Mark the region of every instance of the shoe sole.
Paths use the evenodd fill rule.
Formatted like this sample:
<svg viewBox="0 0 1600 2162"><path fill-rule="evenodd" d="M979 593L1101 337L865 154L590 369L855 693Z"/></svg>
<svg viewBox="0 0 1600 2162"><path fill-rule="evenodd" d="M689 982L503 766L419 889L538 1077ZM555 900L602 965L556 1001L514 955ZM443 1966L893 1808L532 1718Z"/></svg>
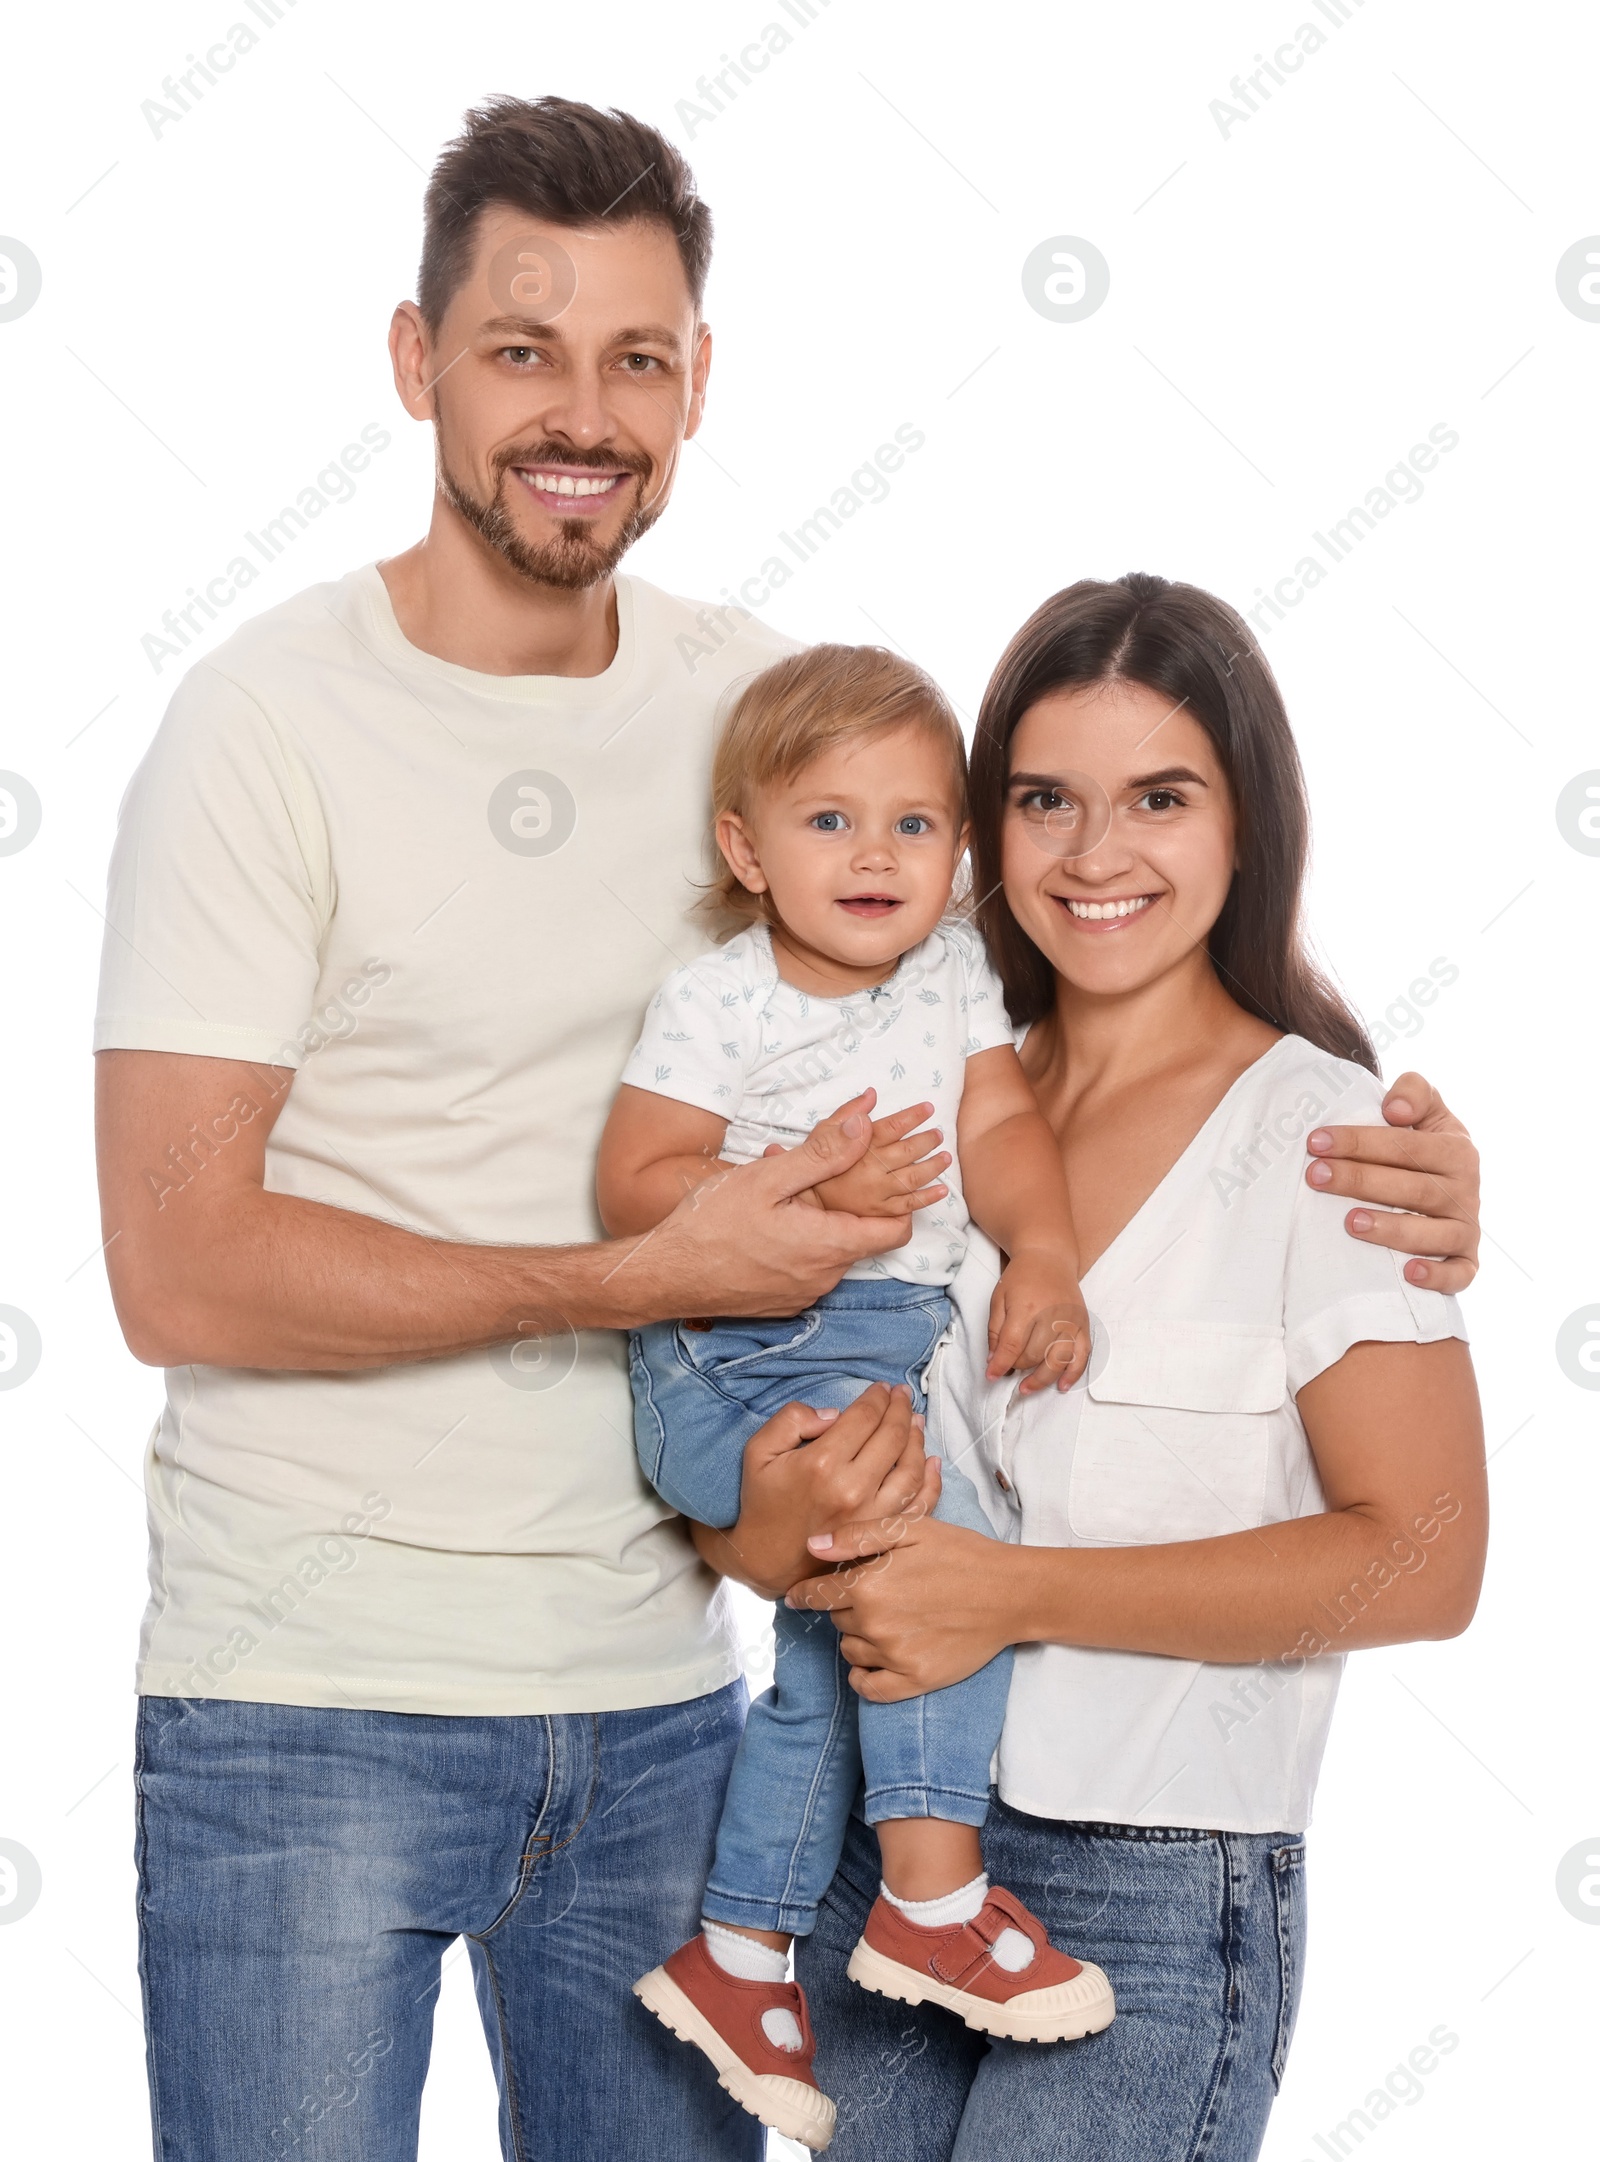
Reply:
<svg viewBox="0 0 1600 2162"><path fill-rule="evenodd" d="M1082 2002L1055 2011L1023 2011L976 1995L896 1962L873 1948L863 1939L855 1947L848 1965L848 1977L867 1990L910 2004L935 2003L959 2016L969 2028L1001 2038L1038 2043L1073 2040L1104 2030L1115 2018L1115 2000L1109 1983L1100 1975L1099 1985L1085 1992Z"/></svg>
<svg viewBox="0 0 1600 2162"><path fill-rule="evenodd" d="M769 2128L817 2152L825 2150L835 2133L836 2107L827 2096L799 2081L758 2073L746 2066L706 2016L662 1968L656 1968L633 1984L633 1992L652 2014L680 2039L700 2049L716 2069L719 2085L745 2110Z"/></svg>

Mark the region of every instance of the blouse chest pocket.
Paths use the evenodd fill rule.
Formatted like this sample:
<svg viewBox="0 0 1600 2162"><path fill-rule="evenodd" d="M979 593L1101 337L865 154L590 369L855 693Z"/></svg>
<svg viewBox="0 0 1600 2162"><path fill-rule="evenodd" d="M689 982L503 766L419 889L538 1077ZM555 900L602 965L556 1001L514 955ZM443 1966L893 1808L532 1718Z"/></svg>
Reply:
<svg viewBox="0 0 1600 2162"><path fill-rule="evenodd" d="M1067 1505L1072 1534L1087 1543L1153 1544L1223 1535L1257 1527L1264 1518L1273 1417L1287 1395L1282 1328L1218 1324L1125 1322L1108 1327L1108 1356L1087 1385L1073 1458Z"/></svg>

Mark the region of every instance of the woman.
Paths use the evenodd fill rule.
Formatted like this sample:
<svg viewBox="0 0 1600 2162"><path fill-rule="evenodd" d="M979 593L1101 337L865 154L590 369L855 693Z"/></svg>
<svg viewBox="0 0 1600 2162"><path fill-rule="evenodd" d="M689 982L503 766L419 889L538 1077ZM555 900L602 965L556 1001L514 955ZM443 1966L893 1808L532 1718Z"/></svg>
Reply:
<svg viewBox="0 0 1600 2162"><path fill-rule="evenodd" d="M1347 1238L1341 1208L1301 1176L1324 1122L1382 1126L1366 1032L1304 955L1298 924L1307 827L1299 764L1272 675L1239 617L1198 590L1141 576L1074 586L1042 606L1013 642L988 687L973 752L973 855L980 914L1036 1091L1063 1148L1096 1340L1088 1376L1070 1392L1025 1398L985 1379L984 1321L995 1258L975 1252L956 1288L959 1319L929 1388L936 1441L984 1486L1007 1545L925 1518L810 1540L824 1563L893 1552L892 1561L797 1583L791 1603L832 1612L861 1694L886 1699L948 1684L1019 1644L985 1858L1067 1948L1107 1969L1119 2014L1105 2034L1048 2049L986 2043L937 2010L867 1996L843 1975L878 1885L875 1853L860 1825L799 1966L819 2035L818 2073L840 2104L836 2157L1239 2162L1257 2154L1290 2041L1302 1971L1304 1831L1344 1650L1460 1632L1476 1604L1486 1533L1481 1426L1457 1309L1387 1247ZM757 1555L781 1458L758 1437L746 1468L747 1512L727 1545Z"/></svg>

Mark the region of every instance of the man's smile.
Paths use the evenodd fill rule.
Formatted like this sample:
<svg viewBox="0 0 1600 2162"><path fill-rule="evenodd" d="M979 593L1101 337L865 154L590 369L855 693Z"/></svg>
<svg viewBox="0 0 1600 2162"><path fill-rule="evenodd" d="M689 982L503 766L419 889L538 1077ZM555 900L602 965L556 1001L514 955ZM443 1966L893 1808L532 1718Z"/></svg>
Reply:
<svg viewBox="0 0 1600 2162"><path fill-rule="evenodd" d="M542 506L562 516L594 516L616 499L623 483L634 476L624 468L516 464L511 469Z"/></svg>

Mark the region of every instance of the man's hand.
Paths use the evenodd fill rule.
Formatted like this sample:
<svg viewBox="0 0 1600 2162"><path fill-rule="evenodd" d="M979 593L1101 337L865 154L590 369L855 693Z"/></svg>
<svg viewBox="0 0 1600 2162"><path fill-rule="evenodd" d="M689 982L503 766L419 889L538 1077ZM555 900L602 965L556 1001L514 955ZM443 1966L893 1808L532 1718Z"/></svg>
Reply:
<svg viewBox="0 0 1600 2162"><path fill-rule="evenodd" d="M909 1237L910 1218L867 1218L800 1204L806 1190L849 1169L871 1146L870 1118L863 1112L823 1122L801 1147L763 1162L723 1170L698 1187L651 1233L594 1244L558 1246L468 1244L411 1231L362 1211L266 1189L267 1139L295 1080L292 1071L186 1054L115 1050L97 1057L97 1120L106 1262L119 1317L134 1355L155 1365L205 1364L266 1370L345 1371L448 1356L525 1336L629 1326L691 1314L796 1314L834 1286L853 1261L889 1251ZM372 1191L349 1177L352 1202Z"/></svg>
<svg viewBox="0 0 1600 2162"><path fill-rule="evenodd" d="M1477 1274L1480 1233L1479 1156L1466 1130L1423 1076L1407 1072L1392 1085L1383 1104L1387 1127L1347 1126L1316 1129L1306 1142L1314 1159L1305 1176L1314 1188L1376 1206L1348 1211L1346 1230L1361 1240L1417 1256L1405 1265L1406 1278L1420 1287L1451 1293L1465 1289Z"/></svg>
<svg viewBox="0 0 1600 2162"><path fill-rule="evenodd" d="M1078 1379L1087 1364L1090 1345L1089 1319L1076 1279L1076 1271L1060 1256L1042 1250L1014 1255L1004 1268L991 1300L988 1334L989 1350L987 1377L993 1381L1017 1370L1026 1374L1020 1393L1037 1393L1055 1384L1065 1391Z"/></svg>
<svg viewBox="0 0 1600 2162"><path fill-rule="evenodd" d="M773 1599L811 1571L830 1566L810 1553L807 1538L851 1522L893 1526L932 1509L939 1495L939 1459L925 1458L921 1418L912 1412L910 1390L873 1384L841 1413L795 1403L784 1407L745 1446L740 1518L727 1532L692 1526L696 1546L712 1567Z"/></svg>
<svg viewBox="0 0 1600 2162"><path fill-rule="evenodd" d="M917 1130L935 1107L928 1101L872 1121L870 1145L859 1161L848 1170L820 1183L814 1192L824 1208L864 1216L907 1216L943 1198L950 1190L936 1176L952 1162L950 1154L937 1149L944 1136L936 1129ZM877 1097L871 1088L834 1114L836 1118L857 1110L870 1111Z"/></svg>
<svg viewBox="0 0 1600 2162"><path fill-rule="evenodd" d="M873 1128L861 1098L817 1125L799 1147L769 1150L763 1158L703 1181L655 1230L637 1241L615 1278L619 1300L647 1319L673 1319L687 1312L707 1315L788 1316L803 1310L836 1285L853 1261L890 1251L908 1242L911 1228L909 1216L867 1216L810 1205L812 1189L847 1172L868 1152ZM630 1268L640 1271L638 1291L624 1282Z"/></svg>

